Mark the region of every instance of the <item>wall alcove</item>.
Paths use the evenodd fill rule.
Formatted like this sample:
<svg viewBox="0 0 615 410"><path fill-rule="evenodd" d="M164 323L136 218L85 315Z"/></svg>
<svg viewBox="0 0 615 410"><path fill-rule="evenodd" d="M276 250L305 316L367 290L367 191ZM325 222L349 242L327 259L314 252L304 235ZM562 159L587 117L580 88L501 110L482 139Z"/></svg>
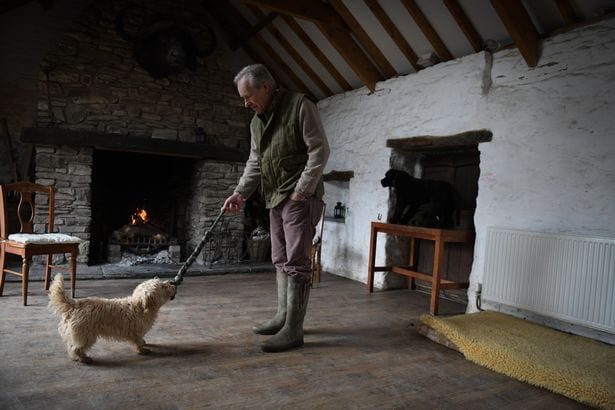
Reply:
<svg viewBox="0 0 615 410"><path fill-rule="evenodd" d="M323 175L323 181L329 185L325 190L327 196L335 199L326 206L324 220L339 223L345 223L345 217L334 217L335 212L335 208L338 203L344 207L344 213L347 209L345 198L349 187L349 182L354 176L354 171L341 171L333 170ZM329 192L329 188L333 188L333 196Z"/></svg>
<svg viewBox="0 0 615 410"><path fill-rule="evenodd" d="M474 214L478 192L478 180L480 172L480 153L477 144L491 141L492 133L487 130L476 130L448 136L421 136L387 140L386 146L391 148L390 168L402 170L417 178L449 182L456 190L455 208L457 212L454 229L474 229ZM447 247L443 267L444 278L457 282L466 282L472 267L473 255L473 244L451 244ZM409 247L406 241L398 238L389 238L386 243L387 265L395 264L400 260L408 260ZM418 271L430 273L433 269L433 257L434 247L432 241L419 241L418 256ZM387 220L392 216L394 199L392 196L389 200L389 209ZM465 291L450 290L446 292L458 293L458 297L465 298ZM416 285L429 287L427 282Z"/></svg>

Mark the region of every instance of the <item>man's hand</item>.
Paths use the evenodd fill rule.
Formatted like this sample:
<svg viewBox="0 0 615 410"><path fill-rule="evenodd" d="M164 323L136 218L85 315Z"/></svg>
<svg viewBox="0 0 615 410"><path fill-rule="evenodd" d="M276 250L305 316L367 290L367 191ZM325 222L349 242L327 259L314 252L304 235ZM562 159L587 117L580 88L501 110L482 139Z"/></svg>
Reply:
<svg viewBox="0 0 615 410"><path fill-rule="evenodd" d="M244 203L244 199L242 194L238 192L235 192L225 200L224 204L222 208L226 213L231 214L238 214L243 206Z"/></svg>
<svg viewBox="0 0 615 410"><path fill-rule="evenodd" d="M307 197L302 194L295 191L293 192L292 192L290 196L290 200L297 201L302 201L306 199L306 198Z"/></svg>

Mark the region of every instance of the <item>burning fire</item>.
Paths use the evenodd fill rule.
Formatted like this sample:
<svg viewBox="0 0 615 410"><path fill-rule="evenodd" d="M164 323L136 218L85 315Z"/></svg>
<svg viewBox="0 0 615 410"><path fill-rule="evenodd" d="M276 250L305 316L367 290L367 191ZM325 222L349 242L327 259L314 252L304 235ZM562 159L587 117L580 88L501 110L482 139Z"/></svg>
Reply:
<svg viewBox="0 0 615 410"><path fill-rule="evenodd" d="M148 220L148 215L146 210L141 208L137 208L137 210L131 216L131 225L141 225L147 223L149 219Z"/></svg>

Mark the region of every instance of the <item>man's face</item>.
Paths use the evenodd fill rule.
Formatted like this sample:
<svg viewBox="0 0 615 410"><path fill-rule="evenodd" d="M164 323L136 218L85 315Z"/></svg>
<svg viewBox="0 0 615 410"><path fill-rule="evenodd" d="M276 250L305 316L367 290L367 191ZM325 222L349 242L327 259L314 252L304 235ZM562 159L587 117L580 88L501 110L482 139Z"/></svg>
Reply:
<svg viewBox="0 0 615 410"><path fill-rule="evenodd" d="M257 114L261 114L265 112L271 99L271 87L266 81L256 86L251 86L248 82L246 78L242 78L237 83L237 87L239 95L244 101L244 106L253 110Z"/></svg>

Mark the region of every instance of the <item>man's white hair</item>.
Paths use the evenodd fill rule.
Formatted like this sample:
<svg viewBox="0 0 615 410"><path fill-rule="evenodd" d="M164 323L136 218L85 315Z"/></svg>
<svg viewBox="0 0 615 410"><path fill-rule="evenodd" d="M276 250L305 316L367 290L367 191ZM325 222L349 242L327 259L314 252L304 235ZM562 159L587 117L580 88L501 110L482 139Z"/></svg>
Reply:
<svg viewBox="0 0 615 410"><path fill-rule="evenodd" d="M269 70L262 64L253 64L245 67L235 76L234 83L237 87L239 81L245 78L250 86L260 86L263 82L267 81L272 88L276 89L276 84L275 80Z"/></svg>

